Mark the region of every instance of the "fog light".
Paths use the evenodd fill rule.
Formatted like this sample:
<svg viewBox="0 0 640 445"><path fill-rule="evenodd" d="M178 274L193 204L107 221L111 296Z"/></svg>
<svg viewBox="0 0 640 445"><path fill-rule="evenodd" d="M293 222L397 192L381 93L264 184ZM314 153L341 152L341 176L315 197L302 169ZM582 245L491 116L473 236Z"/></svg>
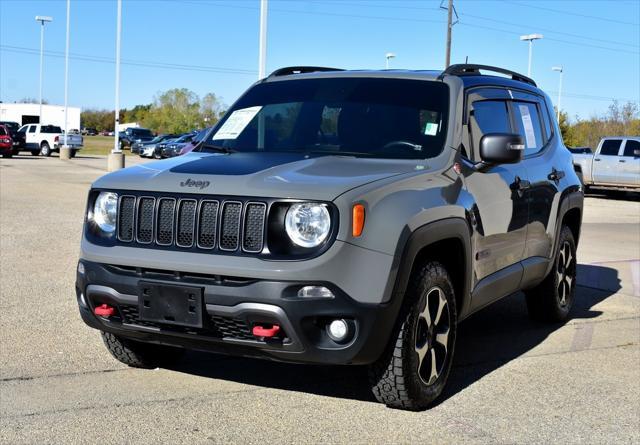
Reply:
<svg viewBox="0 0 640 445"><path fill-rule="evenodd" d="M327 288L323 286L306 286L299 289L298 294L297 294L299 298L334 298L334 294Z"/></svg>
<svg viewBox="0 0 640 445"><path fill-rule="evenodd" d="M83 263L82 262L78 262L77 271L80 275L84 275L85 271L85 268Z"/></svg>
<svg viewBox="0 0 640 445"><path fill-rule="evenodd" d="M342 319L332 321L327 328L327 333L331 339L337 342L343 341L347 336L349 332L349 328L347 322Z"/></svg>

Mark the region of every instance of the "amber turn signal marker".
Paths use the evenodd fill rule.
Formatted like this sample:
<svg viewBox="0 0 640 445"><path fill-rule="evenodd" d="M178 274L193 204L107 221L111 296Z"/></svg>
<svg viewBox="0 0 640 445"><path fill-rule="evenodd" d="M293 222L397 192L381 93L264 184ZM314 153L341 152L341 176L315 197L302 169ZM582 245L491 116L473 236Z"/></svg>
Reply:
<svg viewBox="0 0 640 445"><path fill-rule="evenodd" d="M365 207L361 204L356 204L353 206L352 221L352 233L355 238L361 236L364 227L365 219Z"/></svg>

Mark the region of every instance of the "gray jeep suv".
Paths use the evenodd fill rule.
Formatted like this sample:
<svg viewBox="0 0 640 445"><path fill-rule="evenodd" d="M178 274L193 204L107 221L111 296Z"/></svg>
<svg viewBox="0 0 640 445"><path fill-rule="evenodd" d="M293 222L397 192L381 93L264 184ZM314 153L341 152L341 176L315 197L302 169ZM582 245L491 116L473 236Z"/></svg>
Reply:
<svg viewBox="0 0 640 445"><path fill-rule="evenodd" d="M372 391L378 400L392 407L423 410L441 394L451 367L459 321L506 295L523 290L532 317L558 322L567 318L575 296L576 248L580 233L583 193L553 116L551 101L530 78L510 71L481 65L454 65L444 71L351 71L314 67L285 68L256 83L238 100L192 154L133 167L100 177L90 188L75 289L82 319L100 332L108 349L120 362L137 367L160 367L178 359L185 348L302 363L369 365Z"/></svg>

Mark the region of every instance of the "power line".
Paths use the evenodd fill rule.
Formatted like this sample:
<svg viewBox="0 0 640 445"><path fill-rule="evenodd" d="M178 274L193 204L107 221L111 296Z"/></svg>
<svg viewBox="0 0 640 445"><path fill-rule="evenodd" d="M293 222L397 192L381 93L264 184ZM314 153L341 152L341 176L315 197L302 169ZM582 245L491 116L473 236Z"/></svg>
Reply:
<svg viewBox="0 0 640 445"><path fill-rule="evenodd" d="M558 13L591 19L626 25L640 27L640 23L634 22L628 22L610 18L597 16L588 15L570 11L562 10L551 8L535 5L526 4L515 1L510 1L509 3L523 7L537 9L551 12Z"/></svg>

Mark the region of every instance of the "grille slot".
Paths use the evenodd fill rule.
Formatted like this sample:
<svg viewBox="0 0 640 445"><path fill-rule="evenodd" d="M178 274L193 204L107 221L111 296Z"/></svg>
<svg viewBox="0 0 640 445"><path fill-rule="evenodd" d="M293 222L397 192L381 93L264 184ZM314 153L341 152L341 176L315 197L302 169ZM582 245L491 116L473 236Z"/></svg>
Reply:
<svg viewBox="0 0 640 445"><path fill-rule="evenodd" d="M242 209L242 203L238 202L224 202L222 210L221 222L220 247L221 250L230 251L234 251L238 249L240 232L240 225Z"/></svg>
<svg viewBox="0 0 640 445"><path fill-rule="evenodd" d="M211 249L215 247L217 235L217 221L219 205L219 201L202 201L199 214L198 227L198 236L197 243L199 248Z"/></svg>
<svg viewBox="0 0 640 445"><path fill-rule="evenodd" d="M169 198L164 198L159 200L157 215L157 231L156 242L160 245L170 245L173 243L174 227L174 212L176 203L175 199Z"/></svg>
<svg viewBox="0 0 640 445"><path fill-rule="evenodd" d="M133 241L134 229L135 205L136 199L132 196L123 196L120 200L118 212L117 225L118 223L118 239L122 241L129 242Z"/></svg>
<svg viewBox="0 0 640 445"><path fill-rule="evenodd" d="M176 245L180 247L191 247L194 242L195 223L196 205L197 204L195 200L180 200L178 208L178 213L177 234Z"/></svg>
<svg viewBox="0 0 640 445"><path fill-rule="evenodd" d="M141 197L138 202L137 219L137 240L139 243L148 244L153 241L153 225L155 205L155 199L148 197Z"/></svg>
<svg viewBox="0 0 640 445"><path fill-rule="evenodd" d="M252 202L247 204L245 212L244 223L243 243L242 247L244 251L249 252L257 253L261 251L263 247L264 225L266 210L266 205L263 203L258 203Z"/></svg>

